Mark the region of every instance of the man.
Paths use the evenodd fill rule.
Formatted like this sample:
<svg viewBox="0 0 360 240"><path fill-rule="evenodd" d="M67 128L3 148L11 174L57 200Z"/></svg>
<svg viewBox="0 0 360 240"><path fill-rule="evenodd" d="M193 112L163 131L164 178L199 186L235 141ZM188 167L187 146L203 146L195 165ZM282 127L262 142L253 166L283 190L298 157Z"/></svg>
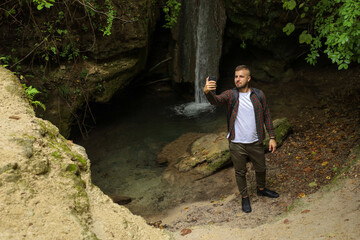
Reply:
<svg viewBox="0 0 360 240"><path fill-rule="evenodd" d="M256 172L257 194L260 196L264 196L272 198L277 198L280 194L265 188L265 177L266 173L265 156L263 144L265 137L264 124L270 136L269 147L269 151L273 153L276 149L276 145L274 130L269 108L266 102L264 93L260 90L248 86L251 79L250 70L248 66L244 65L236 66L234 81L236 88L224 92L215 96L216 85L216 81L209 81L209 76L204 87L204 92L207 98L212 105L227 105L228 115L228 134L230 153L235 170L235 176L239 191L242 197L242 210L247 213L252 212L249 197L247 192L246 173L246 163L248 158L252 162Z"/></svg>

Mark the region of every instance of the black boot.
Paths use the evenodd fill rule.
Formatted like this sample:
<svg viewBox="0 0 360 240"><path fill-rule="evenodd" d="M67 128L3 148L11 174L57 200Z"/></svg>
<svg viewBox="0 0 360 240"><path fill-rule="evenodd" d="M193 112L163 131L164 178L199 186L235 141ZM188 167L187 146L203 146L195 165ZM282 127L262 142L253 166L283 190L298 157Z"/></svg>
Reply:
<svg viewBox="0 0 360 240"><path fill-rule="evenodd" d="M246 213L250 213L252 211L249 199L249 197L245 197L247 198L242 198L242 210Z"/></svg>
<svg viewBox="0 0 360 240"><path fill-rule="evenodd" d="M279 194L274 191L268 190L270 189L264 188L263 190L259 190L257 187L257 195L260 196L265 196L271 198L278 198L279 196Z"/></svg>

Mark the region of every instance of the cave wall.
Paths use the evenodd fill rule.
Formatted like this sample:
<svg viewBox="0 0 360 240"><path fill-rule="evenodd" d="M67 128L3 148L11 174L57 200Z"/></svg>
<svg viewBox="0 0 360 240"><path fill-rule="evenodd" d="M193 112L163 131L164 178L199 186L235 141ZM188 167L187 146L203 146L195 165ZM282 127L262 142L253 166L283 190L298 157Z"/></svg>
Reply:
<svg viewBox="0 0 360 240"><path fill-rule="evenodd" d="M239 64L244 64L249 65L252 71L252 77L257 80L269 82L289 81L295 77L294 68L299 60L304 54L308 50L307 46L300 46L295 33L288 37L282 29L288 22L292 22L297 16L283 9L283 2L279 0L268 1L264 0L260 0L252 1L248 0L238 1L226 0L226 6L227 22L225 31L222 62L222 75L233 75L233 69ZM306 26L309 20L305 18L298 25L297 31Z"/></svg>
<svg viewBox="0 0 360 240"><path fill-rule="evenodd" d="M90 20L89 16L85 14L84 7L77 3L67 6L71 2L57 3L51 8L38 11L34 5L29 8L10 2L8 7L28 11L18 19L24 21L18 23L14 21L3 12L0 12L0 19L6 20L0 23L0 44L5 47L0 49L0 56L9 56L15 61L30 53L29 57L24 59L19 65L23 83L34 86L42 92L36 98L44 103L47 108L45 112L37 108L37 114L57 125L64 136L69 136L72 125L78 125L86 135L85 119L92 116L89 102L108 102L115 94L125 90L129 83L144 70L148 58L150 38L154 31L159 15L160 9L156 2L149 0L140 0L132 1L112 0L112 5L117 14L118 18L114 19L110 35L106 36L99 30L106 25L106 14L100 13ZM52 54L52 50L62 52L56 56ZM45 39L39 46L34 48L39 43L39 39ZM12 71L16 70L18 66L10 67ZM102 6L102 11L107 12L106 7ZM26 15L31 15L32 19L27 19ZM63 17L56 16L62 12ZM25 25L32 21L37 23ZM71 6L71 11L67 8ZM46 56L47 61L43 61Z"/></svg>
<svg viewBox="0 0 360 240"><path fill-rule="evenodd" d="M93 117L89 106L90 102L109 102L115 94L126 91L126 87L149 67L149 62L156 64L160 59L149 55L150 49L158 42L155 33L156 25L160 22L161 9L157 3L151 0L139 0L130 2L119 0L113 0L114 7L122 19L116 19L113 24L110 36L103 36L100 32L86 31L79 21L72 29L73 40L79 44L79 53L86 57L75 60L64 60L59 64L53 64L50 60L45 72L37 59L27 59L22 62L25 83L36 87L43 92L40 99L47 107L47 111L37 110L38 114L58 126L62 135L69 136L71 127L76 125L86 134L84 119ZM238 64L245 64L250 65L254 79L271 82L278 81L288 81L294 77L293 65L306 49L300 47L296 38L286 36L282 31L283 26L294 17L286 13L282 8L282 2L278 0L273 1L259 0L254 1L246 0L241 1L223 0L218 2L216 6L210 4L213 11L205 32L210 32L213 43L206 46L213 50L210 55L212 74L219 76L218 66L220 57L220 78L232 74L234 67ZM163 57L173 59L163 64L164 76L169 76L177 88L182 84L195 85L196 51L197 47L196 38L200 2L183 0L182 5L182 11L178 19L178 23L171 31L172 35L168 35L169 49L162 51ZM29 39L19 41L16 37L21 30L12 31L11 25L6 24L0 24L1 35L0 42L4 47L0 49L0 55L9 54L15 47L19 58L31 52L36 41L31 37L32 31L23 27L22 31ZM44 21L44 16L52 14L42 14L38 12L33 15L39 21ZM153 50L152 55L160 54ZM36 76L30 78L26 74ZM54 11L50 8L47 13Z"/></svg>

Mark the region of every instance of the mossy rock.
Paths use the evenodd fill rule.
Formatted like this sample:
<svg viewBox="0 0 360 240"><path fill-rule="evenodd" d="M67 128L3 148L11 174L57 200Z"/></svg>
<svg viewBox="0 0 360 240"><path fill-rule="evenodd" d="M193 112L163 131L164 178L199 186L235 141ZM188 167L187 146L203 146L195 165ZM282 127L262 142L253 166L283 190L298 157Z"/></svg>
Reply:
<svg viewBox="0 0 360 240"><path fill-rule="evenodd" d="M226 133L222 132L217 134L208 134L201 137L196 140L191 144L190 153L185 157L180 158L178 163L174 166L181 172L193 172L198 175L199 173L202 177L211 175L212 173L225 166L230 164L230 156L228 146L228 141L226 137Z"/></svg>
<svg viewBox="0 0 360 240"><path fill-rule="evenodd" d="M287 118L281 118L273 121L274 129L276 138L277 146L278 147L280 147L282 144L284 140L291 132L292 131L291 126ZM266 137L264 141L265 150L268 151L269 145L269 136L267 132L266 133Z"/></svg>
<svg viewBox="0 0 360 240"><path fill-rule="evenodd" d="M193 142L190 147L190 151L179 159L177 164L175 164L175 168L180 172L191 172L198 175L202 177L206 177L219 170L231 164L231 162L228 139L226 138L227 134L225 131L221 133L215 134L213 133L204 135ZM277 144L279 148L285 139L291 131L291 126L287 118L281 118L273 121ZM264 141L264 147L265 151L268 150L269 142L269 137L266 132L266 138Z"/></svg>

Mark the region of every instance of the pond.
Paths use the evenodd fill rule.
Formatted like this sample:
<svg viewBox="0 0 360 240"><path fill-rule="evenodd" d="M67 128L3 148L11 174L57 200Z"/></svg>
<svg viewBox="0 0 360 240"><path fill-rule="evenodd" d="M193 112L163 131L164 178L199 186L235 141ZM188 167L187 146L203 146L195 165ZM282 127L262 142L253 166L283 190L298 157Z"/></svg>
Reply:
<svg viewBox="0 0 360 240"><path fill-rule="evenodd" d="M125 96L116 98L109 104L95 105L92 110L97 122L87 138L83 139L75 134L72 137L76 143L85 147L91 162L92 180L102 191L108 194L131 197L133 200L129 208L138 214L142 214L140 205L148 206L150 200L157 204L159 198L169 191L168 186L161 181L162 173L165 167L158 164L156 160L158 155L164 146L184 134L190 132L201 133L212 132L226 124L224 109L220 108L212 108L208 106L204 108L204 104L197 106L178 96L174 92L150 90L145 88L129 91ZM197 107L200 107L199 114L195 114ZM159 209L166 208L165 202ZM183 115L184 110L189 116Z"/></svg>

